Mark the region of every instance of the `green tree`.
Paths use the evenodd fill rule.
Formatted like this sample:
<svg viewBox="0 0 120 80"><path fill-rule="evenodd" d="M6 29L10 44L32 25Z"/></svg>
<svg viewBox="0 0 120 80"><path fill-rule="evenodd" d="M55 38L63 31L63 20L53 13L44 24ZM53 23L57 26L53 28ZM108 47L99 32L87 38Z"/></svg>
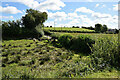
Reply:
<svg viewBox="0 0 120 80"><path fill-rule="evenodd" d="M102 25L98 23L99 24L95 24L95 31L97 32L101 32Z"/></svg>
<svg viewBox="0 0 120 80"><path fill-rule="evenodd" d="M25 28L32 29L36 27L36 26L40 24L43 25L43 24L47 19L48 16L46 12L39 12L38 10L28 9L26 11L27 14L23 17L22 16L23 25L25 25Z"/></svg>
<svg viewBox="0 0 120 80"><path fill-rule="evenodd" d="M10 20L7 22L2 22L2 33L3 37L18 37L20 33L20 23L22 23L18 20L14 21L15 20L11 21Z"/></svg>
<svg viewBox="0 0 120 80"><path fill-rule="evenodd" d="M103 25L101 28L101 32L106 32L108 30L107 25Z"/></svg>

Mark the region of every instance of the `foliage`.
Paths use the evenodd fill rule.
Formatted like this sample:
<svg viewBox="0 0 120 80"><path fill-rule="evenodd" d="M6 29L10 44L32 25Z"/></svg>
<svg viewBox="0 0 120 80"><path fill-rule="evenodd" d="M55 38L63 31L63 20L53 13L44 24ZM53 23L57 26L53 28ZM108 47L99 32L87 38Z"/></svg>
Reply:
<svg viewBox="0 0 120 80"><path fill-rule="evenodd" d="M108 30L107 25L103 25L103 28L102 26L101 31L102 33L107 31Z"/></svg>
<svg viewBox="0 0 120 80"><path fill-rule="evenodd" d="M100 24L95 24L95 31L97 32L101 32L102 25Z"/></svg>
<svg viewBox="0 0 120 80"><path fill-rule="evenodd" d="M79 26L74 27L76 26L72 26L72 28L79 28Z"/></svg>
<svg viewBox="0 0 120 80"><path fill-rule="evenodd" d="M48 16L46 12L39 12L38 10L28 9L27 9L26 13L28 13L24 16L26 17L22 17L23 24L24 24L26 28L31 29L35 28L36 26L40 24L43 25L43 23L47 20L47 16Z"/></svg>
<svg viewBox="0 0 120 80"><path fill-rule="evenodd" d="M82 28L93 30L95 30L92 26L88 27L86 27L82 26Z"/></svg>
<svg viewBox="0 0 120 80"><path fill-rule="evenodd" d="M102 33L107 31L108 30L107 25L95 24L95 31L98 32L102 32Z"/></svg>
<svg viewBox="0 0 120 80"><path fill-rule="evenodd" d="M91 52L90 48L92 47L92 44L94 44L94 40L90 39L88 36L82 35L77 36L79 37L74 37L70 35L63 35L59 37L58 40L62 46L72 50L74 50L78 52L83 53L89 54Z"/></svg>
<svg viewBox="0 0 120 80"><path fill-rule="evenodd" d="M70 35L63 35L59 37L58 40L61 44L63 46L67 48L70 48L71 44L72 36Z"/></svg>
<svg viewBox="0 0 120 80"><path fill-rule="evenodd" d="M46 27L43 29L48 30L55 32L72 32L70 33L74 32L72 33L77 32L81 32L79 33L85 32L83 33L87 32L85 33L91 33L89 32L94 33L96 31L87 29L79 28L72 28L60 27L54 27L56 28L52 27Z"/></svg>
<svg viewBox="0 0 120 80"><path fill-rule="evenodd" d="M45 35L44 34L44 33L41 28L38 28L40 27L38 26L43 27L43 23L47 20L47 13L45 12L40 12L36 10L31 9L27 9L26 13L28 13L24 16L26 17L22 17L22 21L20 20L4 22L2 24L2 33L3 39L12 38L25 38L32 37L30 38L34 37L37 38L39 34L39 36ZM36 26L36 30L35 28Z"/></svg>
<svg viewBox="0 0 120 80"><path fill-rule="evenodd" d="M101 73L103 74L99 76L99 78L105 77L104 76L108 78L116 78L120 73L117 73L113 74L112 69L113 68L109 68L110 66L114 67L118 67L118 64L117 64L119 60L117 52L117 41L118 37L117 34L88 34L91 35L90 37L85 34L86 36L81 35L77 37L75 36L79 34L77 33L72 33L68 35L70 36L65 36L65 39L66 37L69 42L69 38L71 42L71 35L73 40L75 37L76 39L80 37L80 40L84 40L87 39L86 42L89 42L90 40L86 38L89 38L95 40L95 44L93 44L92 51L92 53L86 56L87 55L82 55L81 53L77 54L73 51L68 49L66 49L63 47L59 48L52 45L48 43L46 43L46 40L44 40L38 41L37 39L35 43L33 40L22 39L24 40L3 40L2 47L2 54L1 52L2 58L2 74L3 78L23 78L21 79L30 78L80 78L93 77L94 75L94 78L98 77L98 76L95 75ZM104 69L108 71L108 75L106 71L106 73L104 73ZM89 75L95 72L97 74ZM106 66L104 68L104 64L108 66ZM59 38L57 34L54 36L57 36ZM102 63L103 61L103 65ZM111 77L110 75L111 73Z"/></svg>
<svg viewBox="0 0 120 80"><path fill-rule="evenodd" d="M82 53L90 54L89 53L91 52L90 48L92 48L92 44L94 44L94 40L90 39L89 36L83 35L79 35L78 37L72 40L71 50L72 49L78 51Z"/></svg>
<svg viewBox="0 0 120 80"><path fill-rule="evenodd" d="M19 23L14 21L10 21L8 22L4 22L2 25L2 35L3 39L7 39L12 38L10 39L15 38L27 38L32 37L30 38L37 37L37 33L38 34L35 29L30 30L24 27L20 27L20 25L15 25Z"/></svg>
<svg viewBox="0 0 120 80"><path fill-rule="evenodd" d="M15 36L19 36L20 32L20 21L18 19L15 23L14 19L13 21L4 22L2 25L2 35L5 36L11 36L11 37Z"/></svg>
<svg viewBox="0 0 120 80"><path fill-rule="evenodd" d="M97 39L97 40L94 46L93 45L92 55L91 56L93 60L92 59L93 63L93 64L96 68L97 69L102 70L106 68L114 67L118 68L116 67L120 66L119 64L120 60L119 62L120 58L120 56L118 50L118 42L116 38L116 37L113 36L112 38L107 37L99 39Z"/></svg>

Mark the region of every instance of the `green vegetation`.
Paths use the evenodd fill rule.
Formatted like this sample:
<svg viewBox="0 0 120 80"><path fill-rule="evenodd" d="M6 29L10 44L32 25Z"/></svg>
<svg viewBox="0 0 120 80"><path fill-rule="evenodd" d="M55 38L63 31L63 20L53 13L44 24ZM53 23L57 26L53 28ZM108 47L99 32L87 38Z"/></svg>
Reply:
<svg viewBox="0 0 120 80"><path fill-rule="evenodd" d="M12 38L13 39L13 38L21 38L24 39L24 38L37 38L43 36L44 33L43 32L41 27L44 27L43 23L47 20L47 17L48 16L46 12L40 12L36 10L33 10L33 9L28 9L26 11L27 14L24 17L23 16L21 20L17 20L15 21L13 20L13 21L3 22L3 24L2 24L2 36L3 36L3 39L8 39L8 38ZM40 30L38 31L39 28L40 27ZM39 25L41 25L41 27ZM35 29L37 27L37 29ZM38 36L39 35L39 36Z"/></svg>
<svg viewBox="0 0 120 80"><path fill-rule="evenodd" d="M85 76L85 78L120 78L119 74L120 76L120 72L117 72L119 71L112 69L114 70L108 71L107 70L100 72L94 73L90 75Z"/></svg>
<svg viewBox="0 0 120 80"><path fill-rule="evenodd" d="M26 28L30 29L34 29L36 26L40 24L43 25L43 24L47 19L48 16L46 12L41 12L37 10L29 9L27 9L26 11L27 15L26 13L25 17L22 17L23 24Z"/></svg>
<svg viewBox="0 0 120 80"><path fill-rule="evenodd" d="M86 35L93 39L96 39L104 37L104 38L107 37L112 37L110 38L114 37L117 37L118 39L118 34L106 34L100 33L102 34L98 33L67 33L63 32L59 33L60 32L55 32L55 33L60 35L64 35L67 34L65 35L77 36L82 35Z"/></svg>
<svg viewBox="0 0 120 80"><path fill-rule="evenodd" d="M95 40L95 44L93 44L92 51L90 54L86 55L83 53L77 52L74 50L70 50L60 46L62 42L60 42L60 40L62 37L62 34L59 34L61 37L60 39L56 41L52 40L49 43L49 39L44 37L45 38L41 38L41 41L26 40L27 39L19 40L8 40L3 41L2 58L3 78L68 78L66 77L73 78L80 78L84 77L91 78L104 78L102 77L109 78L118 78L120 74L118 64L120 63L118 62L117 62L119 58L119 54L117 52L117 46L118 48L117 42L118 44L117 40L118 36L114 34L96 34L93 35L89 34L89 37L85 36L81 36L80 39L91 39ZM74 34L76 33L68 33L67 34L66 36L64 32L63 36L68 40L68 43L65 43L69 45L69 39L71 39L75 36ZM54 44L55 44L59 45L55 47ZM95 76L98 74L99 74L99 76ZM70 35L73 35L74 35L73 37L71 36ZM104 40L104 43L101 41ZM71 34L69 35L68 37L68 34ZM110 46L113 45L115 46ZM108 39L107 37L108 35Z"/></svg>
<svg viewBox="0 0 120 80"><path fill-rule="evenodd" d="M94 40L90 39L89 36L84 35L80 35L76 37L74 37L70 35L63 35L59 37L58 40L62 46L68 48L66 49L76 50L74 51L86 54L92 53L91 52L90 48L92 47L92 44L94 44Z"/></svg>
<svg viewBox="0 0 120 80"><path fill-rule="evenodd" d="M82 28L77 27L71 28L64 28L58 27L54 28L50 27L44 27L43 23L47 20L47 16L48 16L46 12L40 12L36 10L34 10L30 9L25 12L27 13L24 18L23 16L22 19L23 23L20 22L22 21L16 20L18 21L13 21L3 22L2 26L3 30L3 37L1 53L2 57L2 78L19 78L23 79L36 78L104 78L119 78L120 76L120 56L118 48L119 49L120 45L118 41L118 34L102 34L105 33L107 29L106 25L97 24L95 25L95 29L91 27L87 28L86 27ZM23 24L22 27L20 27L20 24ZM16 38L16 40L12 39ZM99 74L99 76L96 75ZM53 33L51 32L54 31ZM48 36L45 35L50 35Z"/></svg>
<svg viewBox="0 0 120 80"><path fill-rule="evenodd" d="M108 30L107 25L95 24L95 31L98 32L102 32L102 33L107 31Z"/></svg>
<svg viewBox="0 0 120 80"><path fill-rule="evenodd" d="M66 32L71 31L72 32L76 31L83 32L94 32L96 31L92 30L81 28L71 28L61 27L63 28L59 27L54 27L56 28L52 27L46 27L43 29L48 30L52 30L50 31L56 30L54 31L64 32L62 31Z"/></svg>

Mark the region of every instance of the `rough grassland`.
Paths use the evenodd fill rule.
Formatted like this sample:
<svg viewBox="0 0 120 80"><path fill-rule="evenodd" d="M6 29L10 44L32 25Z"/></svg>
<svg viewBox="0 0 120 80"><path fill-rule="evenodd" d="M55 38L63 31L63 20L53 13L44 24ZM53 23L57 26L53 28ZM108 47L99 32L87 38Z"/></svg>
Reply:
<svg viewBox="0 0 120 80"><path fill-rule="evenodd" d="M54 46L47 40L38 41L34 42L33 40L22 39L24 40L7 40L3 41L2 46L2 66L3 78L26 78L24 77L31 78L67 78L65 77L74 78L80 78L84 77L89 78L116 78L120 77L120 73L118 70L114 69L109 70L105 70L101 72L95 72L92 70L93 68L90 64L91 60L90 56L85 56L81 54L77 54L73 52L75 51L70 51L64 48L59 48ZM109 36L112 40L112 38L117 39L118 37L118 35L110 34L111 35L103 34L92 34L92 37L93 38L95 39L101 37L105 37ZM75 36L80 34L75 33L71 34L72 33L63 33L65 34L69 34ZM87 34L87 35L91 35L91 34ZM88 71L91 70L91 72Z"/></svg>

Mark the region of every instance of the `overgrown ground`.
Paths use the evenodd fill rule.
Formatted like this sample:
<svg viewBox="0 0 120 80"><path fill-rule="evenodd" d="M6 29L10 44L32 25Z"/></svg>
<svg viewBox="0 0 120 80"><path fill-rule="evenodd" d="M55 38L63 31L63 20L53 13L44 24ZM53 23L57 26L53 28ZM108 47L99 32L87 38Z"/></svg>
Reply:
<svg viewBox="0 0 120 80"><path fill-rule="evenodd" d="M84 55L83 53L77 53L74 51L69 50L64 48L65 47L55 47L53 44L53 42L49 41L45 38L42 38L42 41L36 41L24 39L20 40L3 40L2 47L2 74L3 78L67 78L80 78L84 77L89 78L116 78L120 77L120 73L119 69L113 66L111 66L112 64L105 63L102 61L107 61L106 56L107 55L109 54L108 58L112 56L110 52L112 49L113 57L116 50L117 50L118 36L119 35L112 34L108 36L107 34L92 34L91 38L94 39L96 39L96 44L94 44L94 48L99 49L88 55ZM109 41L107 40L105 40L106 45L105 43L104 46L101 42L97 41L101 36L101 38L108 37ZM98 48L105 48L105 46L108 46L108 50L102 49L102 50ZM66 33L68 34L76 36L77 33L72 34L68 33ZM101 54L99 58L96 54L98 54L96 53ZM96 64L95 59L99 61ZM106 66L102 66L104 65L101 63L107 64ZM103 57L103 54L106 54L105 57ZM102 51L109 51L104 53ZM93 59L94 56L98 58L98 59L95 58ZM108 45L107 41L108 42L111 41ZM109 47L112 45L114 47ZM111 58L109 59L113 59L113 60L115 59Z"/></svg>

